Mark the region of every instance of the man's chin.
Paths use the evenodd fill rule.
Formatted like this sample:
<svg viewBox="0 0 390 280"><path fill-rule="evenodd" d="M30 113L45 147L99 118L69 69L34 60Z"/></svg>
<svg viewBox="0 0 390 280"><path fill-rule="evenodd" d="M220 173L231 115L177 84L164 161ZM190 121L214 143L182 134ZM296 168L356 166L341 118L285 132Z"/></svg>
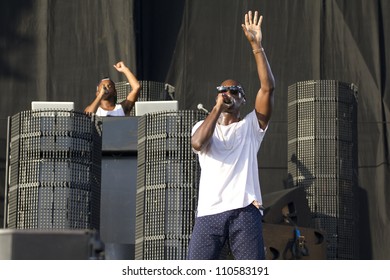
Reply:
<svg viewBox="0 0 390 280"><path fill-rule="evenodd" d="M102 96L102 100L110 100L115 98L115 95L111 94L105 94Z"/></svg>

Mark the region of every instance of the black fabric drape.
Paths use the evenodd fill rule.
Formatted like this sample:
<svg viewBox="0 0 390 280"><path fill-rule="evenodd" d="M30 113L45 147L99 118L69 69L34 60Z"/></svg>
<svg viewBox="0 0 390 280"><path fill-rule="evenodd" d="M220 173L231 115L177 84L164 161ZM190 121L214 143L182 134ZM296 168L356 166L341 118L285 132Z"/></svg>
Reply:
<svg viewBox="0 0 390 280"><path fill-rule="evenodd" d="M61 101L74 101L76 110L82 111L94 98L98 80L105 76L109 76L115 81L120 81L126 78L111 65L122 59L136 74L136 40L133 15L133 0L118 0L112 1L98 0L72 1L62 0L39 0L35 1L23 0L7 1L0 1L0 8L3 12L0 22L0 85L2 89L0 97L1 102L0 119L0 218L3 218L7 121L7 117L31 108L31 101L36 100Z"/></svg>

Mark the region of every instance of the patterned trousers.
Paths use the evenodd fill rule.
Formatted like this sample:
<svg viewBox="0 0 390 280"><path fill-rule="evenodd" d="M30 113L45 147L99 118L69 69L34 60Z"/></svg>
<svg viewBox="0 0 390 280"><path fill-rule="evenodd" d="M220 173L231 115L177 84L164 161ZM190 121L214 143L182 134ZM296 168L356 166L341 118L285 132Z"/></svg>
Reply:
<svg viewBox="0 0 390 280"><path fill-rule="evenodd" d="M220 259L221 252L226 242L229 242L230 249L235 259L240 260L258 260L265 259L264 245L262 231L262 216L259 209L252 204L246 207L232 210L217 214L204 216L196 218L194 227L190 241L187 258L191 260L199 260Z"/></svg>

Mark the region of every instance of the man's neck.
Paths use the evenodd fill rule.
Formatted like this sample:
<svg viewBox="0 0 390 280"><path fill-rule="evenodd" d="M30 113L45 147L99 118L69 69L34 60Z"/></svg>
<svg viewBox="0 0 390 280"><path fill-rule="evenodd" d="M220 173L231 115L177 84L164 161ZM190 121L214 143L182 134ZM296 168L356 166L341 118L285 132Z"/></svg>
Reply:
<svg viewBox="0 0 390 280"><path fill-rule="evenodd" d="M219 121L220 126L221 125L227 125L231 124L235 122L239 122L241 120L239 112L235 113L222 112Z"/></svg>

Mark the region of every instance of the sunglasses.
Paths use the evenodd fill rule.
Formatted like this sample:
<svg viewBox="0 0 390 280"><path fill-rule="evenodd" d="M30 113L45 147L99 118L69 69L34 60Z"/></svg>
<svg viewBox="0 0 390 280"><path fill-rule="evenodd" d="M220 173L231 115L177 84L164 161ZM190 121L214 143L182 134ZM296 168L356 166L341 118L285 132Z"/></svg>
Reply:
<svg viewBox="0 0 390 280"><path fill-rule="evenodd" d="M232 85L234 86L219 86L216 88L218 91L218 93L222 93L227 92L229 91L232 95L236 95L238 96L239 92L243 97L245 94L243 88L240 86Z"/></svg>

